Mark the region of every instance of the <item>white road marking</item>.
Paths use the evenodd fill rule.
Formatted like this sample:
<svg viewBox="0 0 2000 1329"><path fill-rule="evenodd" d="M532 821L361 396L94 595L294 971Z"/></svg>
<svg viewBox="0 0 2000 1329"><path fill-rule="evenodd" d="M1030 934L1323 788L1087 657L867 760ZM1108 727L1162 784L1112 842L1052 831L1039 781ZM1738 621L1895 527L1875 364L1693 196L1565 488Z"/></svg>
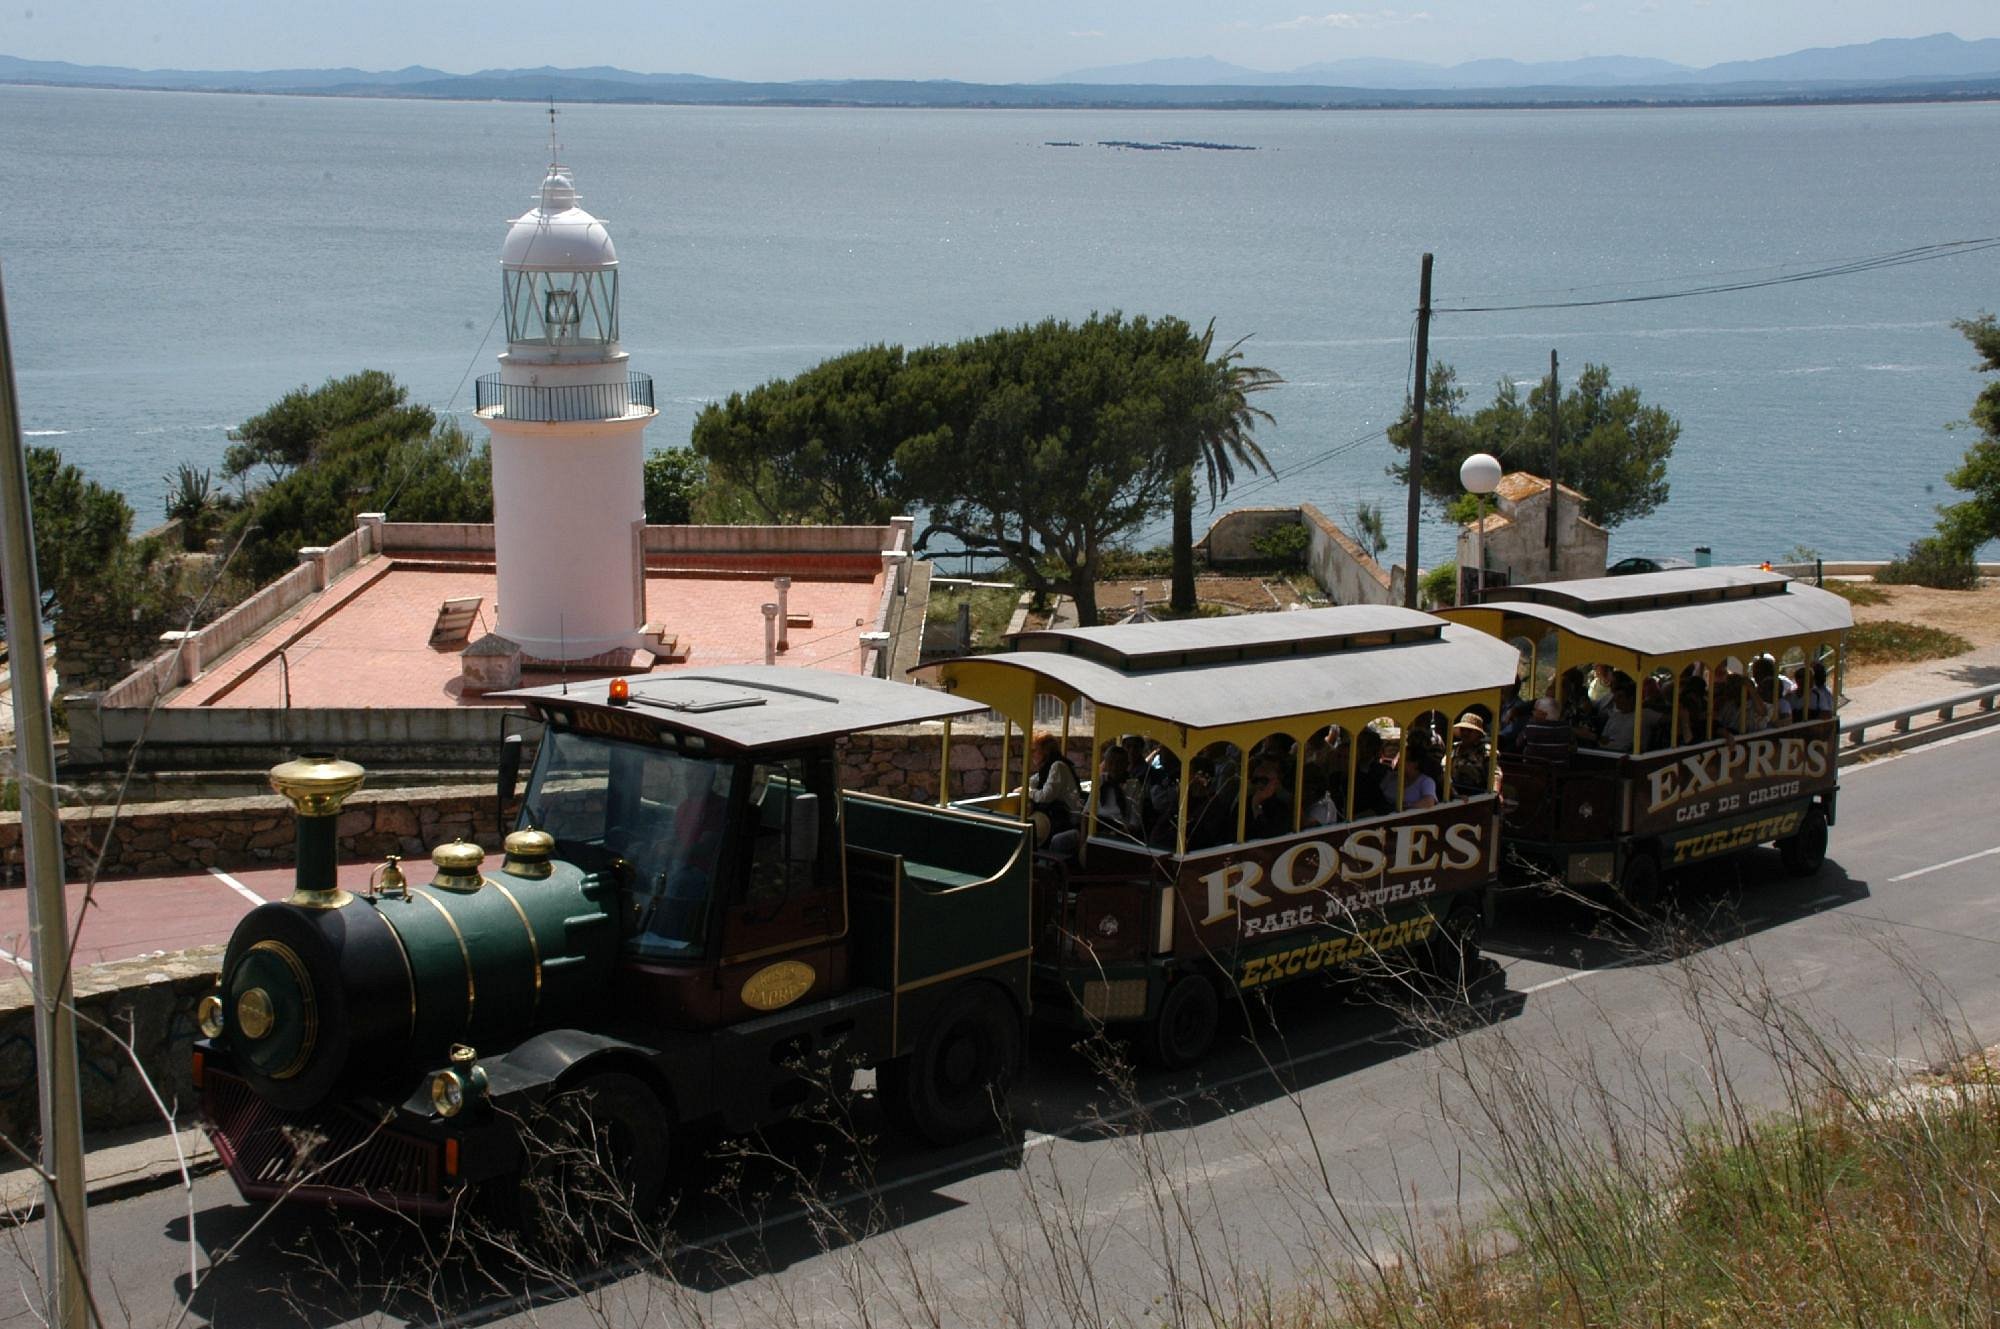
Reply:
<svg viewBox="0 0 2000 1329"><path fill-rule="evenodd" d="M247 900L254 906L261 905L268 901L231 875L218 869L210 868L209 873L222 882Z"/></svg>
<svg viewBox="0 0 2000 1329"><path fill-rule="evenodd" d="M1578 981L1588 977L1599 970L1581 970L1521 989L1523 995L1528 995Z"/></svg>
<svg viewBox="0 0 2000 1329"><path fill-rule="evenodd" d="M25 974L33 974L33 965L29 960L4 949L0 949L0 963L10 963L16 967Z"/></svg>
<svg viewBox="0 0 2000 1329"><path fill-rule="evenodd" d="M1889 878L1889 883L1898 883L1983 858L2000 854L2000 845L1988 849L1935 864Z"/></svg>

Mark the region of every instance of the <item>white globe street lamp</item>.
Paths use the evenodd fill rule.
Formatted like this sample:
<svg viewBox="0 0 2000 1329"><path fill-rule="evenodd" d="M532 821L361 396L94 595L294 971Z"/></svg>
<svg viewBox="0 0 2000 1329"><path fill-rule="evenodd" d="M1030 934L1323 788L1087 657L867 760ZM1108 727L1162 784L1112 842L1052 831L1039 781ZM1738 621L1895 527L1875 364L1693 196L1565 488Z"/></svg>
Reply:
<svg viewBox="0 0 2000 1329"><path fill-rule="evenodd" d="M1485 496L1496 490L1503 473L1501 463L1493 455L1481 452L1469 455L1461 465L1460 478L1462 486L1478 498L1478 513L1474 528L1474 553L1476 570L1474 603L1483 602L1484 580L1483 534Z"/></svg>

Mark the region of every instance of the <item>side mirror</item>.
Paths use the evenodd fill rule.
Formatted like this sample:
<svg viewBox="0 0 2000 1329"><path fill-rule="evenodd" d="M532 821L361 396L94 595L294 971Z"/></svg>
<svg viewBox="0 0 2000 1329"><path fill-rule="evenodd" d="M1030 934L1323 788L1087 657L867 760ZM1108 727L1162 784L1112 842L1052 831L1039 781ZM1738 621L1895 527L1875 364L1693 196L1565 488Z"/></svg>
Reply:
<svg viewBox="0 0 2000 1329"><path fill-rule="evenodd" d="M819 797L814 793L801 793L791 797L790 806L787 857L793 861L811 861L817 857L819 842Z"/></svg>
<svg viewBox="0 0 2000 1329"><path fill-rule="evenodd" d="M498 773L496 819L500 824L499 829L504 832L506 807L516 794L524 748L523 736L519 734L509 734L503 739Z"/></svg>

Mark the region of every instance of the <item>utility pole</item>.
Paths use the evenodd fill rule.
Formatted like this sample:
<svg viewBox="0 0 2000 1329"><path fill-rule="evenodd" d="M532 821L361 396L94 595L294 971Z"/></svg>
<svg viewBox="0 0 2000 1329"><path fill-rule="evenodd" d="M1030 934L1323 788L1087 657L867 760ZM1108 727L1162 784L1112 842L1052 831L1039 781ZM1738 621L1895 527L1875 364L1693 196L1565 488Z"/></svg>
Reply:
<svg viewBox="0 0 2000 1329"><path fill-rule="evenodd" d="M1415 376L1407 501L1404 606L1413 609L1417 607L1420 509L1421 504L1426 395L1428 371L1428 329L1431 312L1431 286L1433 255L1427 251L1422 257L1415 358Z"/></svg>
<svg viewBox="0 0 2000 1329"><path fill-rule="evenodd" d="M46 1321L57 1329L84 1329L90 1321L85 1187L82 1156L79 1074L51 718L46 684L39 581L34 555L26 456L22 440L4 293L0 285L0 576L4 589L16 732L15 764L20 803L32 965L44 1197Z"/></svg>
<svg viewBox="0 0 2000 1329"><path fill-rule="evenodd" d="M1552 348L1550 353L1549 398L1551 449L1549 456L1549 495L1546 537L1550 580L1559 579L1558 561L1559 545L1557 510L1559 501L1559 459L1561 442L1560 389L1557 351Z"/></svg>

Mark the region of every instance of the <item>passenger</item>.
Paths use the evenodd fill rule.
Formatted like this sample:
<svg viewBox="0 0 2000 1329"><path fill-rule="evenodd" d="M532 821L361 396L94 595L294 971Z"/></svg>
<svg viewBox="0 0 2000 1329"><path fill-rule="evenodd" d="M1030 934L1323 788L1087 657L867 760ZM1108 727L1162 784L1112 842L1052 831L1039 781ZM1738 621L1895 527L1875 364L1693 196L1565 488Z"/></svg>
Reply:
<svg viewBox="0 0 2000 1329"><path fill-rule="evenodd" d="M1577 744L1574 728L1562 720L1557 701L1552 697L1543 697L1535 703L1532 719L1522 731L1522 756L1561 765L1569 763Z"/></svg>
<svg viewBox="0 0 2000 1329"><path fill-rule="evenodd" d="M1329 782L1325 774L1308 766L1301 790L1302 822L1304 826L1321 826L1338 824L1344 818L1344 796L1335 796L1336 785ZM1337 787L1344 792L1345 786L1345 774L1343 770Z"/></svg>
<svg viewBox="0 0 2000 1329"><path fill-rule="evenodd" d="M1674 739L1676 745L1686 745L1704 742L1708 739L1706 707L1701 693L1683 685Z"/></svg>
<svg viewBox="0 0 2000 1329"><path fill-rule="evenodd" d="M1461 798L1478 796L1489 790L1490 750L1482 717L1476 711L1466 711L1454 725L1450 785L1453 796Z"/></svg>
<svg viewBox="0 0 2000 1329"><path fill-rule="evenodd" d="M1774 659L1767 653L1752 661L1752 674L1758 698L1764 709L1768 725L1780 725L1790 723L1795 713L1797 686L1780 673Z"/></svg>
<svg viewBox="0 0 2000 1329"><path fill-rule="evenodd" d="M1814 716L1824 717L1833 715L1837 709L1835 696L1829 686L1826 665L1815 662L1810 669L1811 686L1808 693L1810 712Z"/></svg>
<svg viewBox="0 0 2000 1329"><path fill-rule="evenodd" d="M1180 789L1180 763L1173 753L1156 744L1149 755L1141 779L1139 807L1143 820L1143 831L1146 842L1150 847L1172 849L1175 843Z"/></svg>
<svg viewBox="0 0 2000 1329"><path fill-rule="evenodd" d="M1357 738L1353 785L1354 815L1356 819L1385 815L1395 810L1393 790L1394 769L1384 765L1382 758L1384 744L1382 732L1371 726L1362 729ZM1388 792L1384 790L1383 776L1386 771L1391 782Z"/></svg>
<svg viewBox="0 0 2000 1329"><path fill-rule="evenodd" d="M1749 722L1747 699L1747 681L1738 673L1727 671L1721 675L1716 688L1713 715L1714 729L1718 735L1733 737L1757 727Z"/></svg>
<svg viewBox="0 0 2000 1329"><path fill-rule="evenodd" d="M1560 697L1562 718L1575 730L1580 741L1593 741L1602 718L1587 696L1585 671L1579 666L1566 671L1562 678Z"/></svg>
<svg viewBox="0 0 2000 1329"><path fill-rule="evenodd" d="M1641 689L1642 751L1651 751L1668 745L1670 725L1668 713L1668 696L1658 676L1648 676Z"/></svg>
<svg viewBox="0 0 2000 1329"><path fill-rule="evenodd" d="M1124 747L1114 744L1104 748L1103 758L1094 787L1097 804L1097 833L1101 835L1134 836L1138 831L1139 819L1130 782L1129 760Z"/></svg>
<svg viewBox="0 0 2000 1329"><path fill-rule="evenodd" d="M1591 706L1600 716L1608 714L1612 702L1614 680L1611 666L1600 663L1592 666L1587 688L1587 695Z"/></svg>
<svg viewBox="0 0 2000 1329"><path fill-rule="evenodd" d="M1439 790L1436 781L1422 768L1421 759L1413 748L1405 747L1402 765L1403 795L1402 806L1404 810L1428 809L1436 806L1439 799Z"/></svg>
<svg viewBox="0 0 2000 1329"><path fill-rule="evenodd" d="M1073 766L1063 752L1061 739L1053 733L1044 733L1035 740L1037 767L1029 779L1028 792L1033 809L1038 814L1037 825L1039 831L1045 817L1048 831L1037 838L1045 843L1056 834L1074 829L1083 806L1080 784Z"/></svg>
<svg viewBox="0 0 2000 1329"><path fill-rule="evenodd" d="M1253 763L1244 833L1244 840L1258 840L1291 833L1294 829L1291 790L1285 786L1278 760L1264 756Z"/></svg>
<svg viewBox="0 0 2000 1329"><path fill-rule="evenodd" d="M1633 679L1621 672L1616 675L1613 685L1611 710L1606 714L1598 738L1598 746L1611 752L1628 753L1633 750L1634 736L1637 726L1643 722L1637 710L1637 689Z"/></svg>
<svg viewBox="0 0 2000 1329"><path fill-rule="evenodd" d="M1190 763L1187 790L1189 827L1186 848L1191 851L1232 842L1235 838L1235 781L1216 775L1213 762L1207 756L1198 756Z"/></svg>

